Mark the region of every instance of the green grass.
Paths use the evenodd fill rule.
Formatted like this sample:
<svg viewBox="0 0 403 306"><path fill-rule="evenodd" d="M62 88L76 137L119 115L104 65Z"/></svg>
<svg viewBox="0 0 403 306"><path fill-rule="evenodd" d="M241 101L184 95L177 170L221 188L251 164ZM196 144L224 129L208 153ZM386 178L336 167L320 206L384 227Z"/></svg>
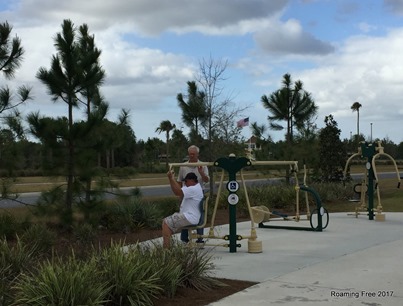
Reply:
<svg viewBox="0 0 403 306"><path fill-rule="evenodd" d="M53 187L66 185L66 181L64 177L19 177L10 190L15 193L38 192L47 191ZM137 187L159 185L167 185L168 181L165 173L143 173L123 179L119 178L112 179L117 182L118 182L120 187ZM280 169L262 171L256 170L250 171L246 169L243 173L245 179L255 179L284 177L284 171ZM393 166L389 165L379 165L377 168L377 172L394 172L395 170ZM354 165L351 168L351 173L364 173L364 166ZM214 174L215 181L219 181L221 174L220 170ZM300 174L302 177L302 170L300 170ZM226 173L225 175L226 179L228 177Z"/></svg>

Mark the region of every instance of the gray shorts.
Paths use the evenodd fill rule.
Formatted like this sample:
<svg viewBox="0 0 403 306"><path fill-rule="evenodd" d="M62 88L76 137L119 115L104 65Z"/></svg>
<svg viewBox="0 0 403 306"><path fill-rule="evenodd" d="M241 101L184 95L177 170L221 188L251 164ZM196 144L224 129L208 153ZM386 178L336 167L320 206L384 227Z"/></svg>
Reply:
<svg viewBox="0 0 403 306"><path fill-rule="evenodd" d="M192 225L185 217L184 214L180 213L173 213L175 214L169 216L164 219L165 224L166 223L173 233L176 233L180 231L183 227L187 226Z"/></svg>

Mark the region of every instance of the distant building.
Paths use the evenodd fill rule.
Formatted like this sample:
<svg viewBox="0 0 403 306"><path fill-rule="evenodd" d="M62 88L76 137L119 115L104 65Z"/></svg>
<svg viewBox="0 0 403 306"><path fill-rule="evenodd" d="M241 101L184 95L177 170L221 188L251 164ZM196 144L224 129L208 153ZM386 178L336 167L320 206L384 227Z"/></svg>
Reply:
<svg viewBox="0 0 403 306"><path fill-rule="evenodd" d="M261 150L261 147L256 145L257 139L255 136L251 136L244 144L245 152L246 157L252 160L254 160L256 159L254 153L252 152Z"/></svg>

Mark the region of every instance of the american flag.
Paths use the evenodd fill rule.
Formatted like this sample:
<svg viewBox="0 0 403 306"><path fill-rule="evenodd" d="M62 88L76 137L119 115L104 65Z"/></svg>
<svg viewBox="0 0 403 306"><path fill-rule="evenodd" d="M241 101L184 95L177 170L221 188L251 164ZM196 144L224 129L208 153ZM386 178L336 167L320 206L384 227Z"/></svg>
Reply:
<svg viewBox="0 0 403 306"><path fill-rule="evenodd" d="M237 127L241 127L242 128L249 125L249 117L242 119L238 121L237 122Z"/></svg>

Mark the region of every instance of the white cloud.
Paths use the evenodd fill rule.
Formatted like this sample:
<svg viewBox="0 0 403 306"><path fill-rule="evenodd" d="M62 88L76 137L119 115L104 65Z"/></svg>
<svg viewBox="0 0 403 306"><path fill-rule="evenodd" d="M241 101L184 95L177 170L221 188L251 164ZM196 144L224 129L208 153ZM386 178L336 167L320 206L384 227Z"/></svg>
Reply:
<svg viewBox="0 0 403 306"><path fill-rule="evenodd" d="M21 0L18 5L19 12L26 22L41 21L49 22L62 20L68 18L78 23L89 23L93 29L99 30L110 27L118 21L123 24L130 25L140 34L149 35L156 35L165 31L188 32L197 29L206 33L213 32L218 29L229 27L243 21L270 16L282 10L288 2L287 0L273 0L269 1L257 0L222 0L218 1L206 0L177 0L173 1L159 0L121 0L117 1L101 0L89 0L85 1L77 0L64 1L42 0Z"/></svg>
<svg viewBox="0 0 403 306"><path fill-rule="evenodd" d="M297 54L324 55L334 51L334 47L329 43L321 41L309 33L304 31L298 21L290 19L285 23L274 22L262 29L259 29L254 36L257 44L264 52L278 54Z"/></svg>
<svg viewBox="0 0 403 306"><path fill-rule="evenodd" d="M87 23L97 45L102 50L101 63L108 74L102 91L111 106L111 121L123 107L131 110L133 127L138 138L158 137L154 132L160 121L168 119L180 126L180 113L176 101L176 94L186 91L186 81L193 79L199 58L189 50L204 47L203 52L220 48L231 55L229 82L225 84L235 91L242 87L236 102L257 103L250 111L250 120L267 124L267 113L260 104L260 97L281 87L281 76L288 71L295 80L302 79L306 89L312 93L320 108L317 124L322 125L325 115L332 113L346 138L350 131L355 131L356 118L349 107L355 101L359 101L363 106L360 112L363 127L373 121L375 137L389 135L396 141L403 140L397 124L380 124L384 122L401 122L403 108L399 100L403 83L403 44L401 40L403 30L397 26L385 36L371 37L374 28L371 21L360 17L351 22L351 28L359 27L365 35L348 38L348 33L337 37L347 37L339 41L327 41L313 35L304 27L305 23L290 14L282 21L286 13L295 2L284 0L273 1L261 0L122 0L117 1L97 0L80 1L23 0L6 2L12 7L7 11L0 11L0 20L7 20L14 27L13 34L19 36L26 51L25 59L17 73L17 78L9 83L15 86L22 83L32 85L35 99L24 111L39 110L45 114L63 115L65 106L61 103L52 104L45 88L34 76L41 65L49 69L51 57L55 52L52 39L56 33L60 32L63 19L69 18L77 25ZM161 38L168 33L174 37L175 43L185 45L192 32L198 32L203 39L197 46L187 46L187 52L173 51L181 49L160 43ZM240 39L232 42L235 47L231 49L219 44L217 37ZM384 0L387 5L403 12L401 1ZM360 12L353 4L348 11L355 14L343 14L343 22L349 22L348 18ZM303 1L306 7L322 4L322 1ZM309 20L320 26L316 15L310 15ZM214 45L208 45L210 36L215 36ZM231 83L236 78L238 82Z"/></svg>
<svg viewBox="0 0 403 306"><path fill-rule="evenodd" d="M322 121L325 116L332 113L336 121L340 121L339 127L344 130L344 137L348 137L348 131L355 131L355 117L351 112L350 106L357 100L363 105L360 112L361 121L369 126L369 122L373 122L381 138L387 135L393 135L396 141L402 141L403 137L398 134L397 126L385 125L384 122L401 122L403 110L403 106L401 102L401 94L403 82L403 44L401 40L403 29L397 29L388 33L387 37L378 37L362 36L350 38L340 49L338 53L330 55L320 62L318 68L306 70L297 75L303 81L306 89L314 94L314 97L320 108L320 114L318 119Z"/></svg>

